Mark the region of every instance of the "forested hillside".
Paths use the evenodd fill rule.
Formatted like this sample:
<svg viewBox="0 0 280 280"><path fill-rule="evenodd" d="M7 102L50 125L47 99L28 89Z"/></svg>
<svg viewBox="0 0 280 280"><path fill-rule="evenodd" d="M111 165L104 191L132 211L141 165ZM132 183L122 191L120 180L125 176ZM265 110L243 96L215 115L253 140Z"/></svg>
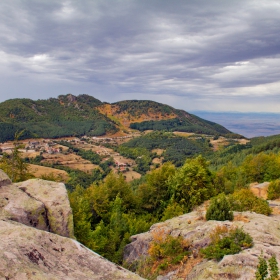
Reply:
<svg viewBox="0 0 280 280"><path fill-rule="evenodd" d="M102 103L93 97L85 95L81 95L77 97L70 95L64 96L62 95L57 98L51 98L47 100L39 100L35 101L28 99L16 99L8 100L0 104L0 131L1 129L0 141L2 142L13 139L16 131L25 130L23 137L28 138L42 137L45 138L56 138L65 136L86 135L84 134L95 136L102 135L108 132L113 133L117 131L116 125L110 119L99 113L96 107Z"/></svg>
<svg viewBox="0 0 280 280"><path fill-rule="evenodd" d="M151 130L177 131L199 133L214 135L223 135L227 137L237 138L241 136L234 134L222 126L213 122L208 121L186 112L182 110L178 110L168 105L146 100L129 100L108 104L99 107L100 111L107 114L107 115L119 120L123 127L135 129L140 131Z"/></svg>
<svg viewBox="0 0 280 280"><path fill-rule="evenodd" d="M61 95L56 98L51 98L47 100L13 99L0 103L0 142L14 139L15 132L24 130L23 138L34 138L38 137L47 138L55 138L67 136L80 136L84 135L91 136L112 135L118 132L122 136L137 130L141 131L148 130L180 131L214 135L222 135L227 137L236 138L241 136L232 133L225 128L215 123L204 120L181 110L177 110L167 105L151 101L123 101L111 104L102 102L88 95L82 95L76 96L70 94L66 95Z"/></svg>
<svg viewBox="0 0 280 280"><path fill-rule="evenodd" d="M176 166L182 166L187 158L190 158L196 155L203 154L211 151L211 147L210 140L204 137L185 137L174 134L170 132L162 132L156 131L147 134L140 137L135 138L119 146L117 150L124 156L135 159L138 164L138 171L144 175L150 168L150 164L153 158L159 156L153 151L156 149L162 150L162 154L160 156L164 162L172 162Z"/></svg>

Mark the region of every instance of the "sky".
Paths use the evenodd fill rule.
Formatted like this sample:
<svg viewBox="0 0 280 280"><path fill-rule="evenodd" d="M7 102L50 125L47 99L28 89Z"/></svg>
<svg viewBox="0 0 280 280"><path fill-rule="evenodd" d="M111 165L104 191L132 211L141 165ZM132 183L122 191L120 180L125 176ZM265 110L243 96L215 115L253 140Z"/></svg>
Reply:
<svg viewBox="0 0 280 280"><path fill-rule="evenodd" d="M43 0L10 0L0 2L0 102L13 98L45 99L63 94L89 94L102 101L111 102L133 99L158 101L186 111L261 112L280 112L280 0L236 0L232 1L214 0L80 0L73 1Z"/></svg>

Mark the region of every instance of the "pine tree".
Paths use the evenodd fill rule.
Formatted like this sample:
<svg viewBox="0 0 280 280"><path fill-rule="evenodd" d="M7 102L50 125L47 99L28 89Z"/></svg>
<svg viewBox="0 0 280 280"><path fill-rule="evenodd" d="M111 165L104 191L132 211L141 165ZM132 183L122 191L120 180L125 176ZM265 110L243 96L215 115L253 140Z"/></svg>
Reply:
<svg viewBox="0 0 280 280"><path fill-rule="evenodd" d="M229 220L233 220L233 213L234 212L230 211L230 205L224 193L221 194L217 196L212 199L211 200L209 208L207 210L206 215L206 219L209 220L215 220L222 221Z"/></svg>
<svg viewBox="0 0 280 280"><path fill-rule="evenodd" d="M256 276L256 280L265 280L268 274L268 268L267 263L263 256L263 251L259 257L259 263L257 267L257 270L255 276Z"/></svg>
<svg viewBox="0 0 280 280"><path fill-rule="evenodd" d="M269 259L268 264L269 262L269 268L270 276L269 280L274 280L278 279L279 275L279 270L277 261L275 255L274 255Z"/></svg>
<svg viewBox="0 0 280 280"><path fill-rule="evenodd" d="M14 145L14 149L13 149L11 154L4 153L3 156L0 161L0 168L9 176L12 181L13 182L17 182L26 180L31 178L33 176L32 175L28 173L28 164L24 162L20 155L19 148L20 146L18 141L24 131L19 132L21 133L16 133L15 138Z"/></svg>

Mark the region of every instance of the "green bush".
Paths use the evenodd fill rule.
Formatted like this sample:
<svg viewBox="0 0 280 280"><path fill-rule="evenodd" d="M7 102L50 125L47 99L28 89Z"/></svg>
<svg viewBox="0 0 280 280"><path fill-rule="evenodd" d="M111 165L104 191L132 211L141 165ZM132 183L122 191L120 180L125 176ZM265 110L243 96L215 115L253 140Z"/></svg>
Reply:
<svg viewBox="0 0 280 280"><path fill-rule="evenodd" d="M263 256L263 251L260 257L259 255L259 263L257 267L257 270L255 274L256 280L275 280L279 279L279 270L277 261L275 255L273 255L268 261L268 265L267 262ZM267 277L269 273L270 277L268 279ZM268 274L268 270L269 268L269 272Z"/></svg>
<svg viewBox="0 0 280 280"><path fill-rule="evenodd" d="M236 228L231 230L230 230L222 235L217 235L209 246L203 249L201 249L201 253L208 259L214 259L218 260L222 259L225 255L237 254L238 253L243 249L252 247L253 245L253 241L250 235L249 234L244 232L242 228Z"/></svg>
<svg viewBox="0 0 280 280"><path fill-rule="evenodd" d="M228 196L230 205L232 210L241 212L246 211L251 211L257 213L266 215L270 215L272 211L267 201L254 195L249 189L242 189L240 190L235 192L231 195Z"/></svg>
<svg viewBox="0 0 280 280"><path fill-rule="evenodd" d="M184 239L182 236L174 237L166 233L163 228L159 228L153 232L152 231L153 240L150 242L148 252L149 256L143 259L142 262L138 263L136 270L137 274L138 274L147 279L155 279L160 274L167 273L163 271L169 270L173 270L177 269L179 264L186 263L191 252L190 250L190 245L189 241Z"/></svg>
<svg viewBox="0 0 280 280"><path fill-rule="evenodd" d="M280 180L278 179L276 180L271 182L268 187L267 195L267 199L271 200L276 199L280 197Z"/></svg>
<svg viewBox="0 0 280 280"><path fill-rule="evenodd" d="M229 220L233 220L233 213L234 212L230 211L230 205L224 193L219 195L211 199L210 205L206 213L206 219L209 220L215 220L222 221Z"/></svg>

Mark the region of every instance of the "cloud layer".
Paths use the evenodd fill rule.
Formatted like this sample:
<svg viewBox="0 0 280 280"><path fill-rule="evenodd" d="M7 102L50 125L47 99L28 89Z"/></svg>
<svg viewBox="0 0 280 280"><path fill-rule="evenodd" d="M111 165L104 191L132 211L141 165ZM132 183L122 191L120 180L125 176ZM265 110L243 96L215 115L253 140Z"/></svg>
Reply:
<svg viewBox="0 0 280 280"><path fill-rule="evenodd" d="M118 0L114 1L90 0L73 1L35 0L15 0L0 2L0 80L2 85L0 101L11 98L46 98L68 93L79 94L90 94L103 101L112 102L127 99L152 99L184 110L241 111L261 111L280 112L280 4L278 0L268 0L204 1L179 0L175 1L159 0Z"/></svg>

